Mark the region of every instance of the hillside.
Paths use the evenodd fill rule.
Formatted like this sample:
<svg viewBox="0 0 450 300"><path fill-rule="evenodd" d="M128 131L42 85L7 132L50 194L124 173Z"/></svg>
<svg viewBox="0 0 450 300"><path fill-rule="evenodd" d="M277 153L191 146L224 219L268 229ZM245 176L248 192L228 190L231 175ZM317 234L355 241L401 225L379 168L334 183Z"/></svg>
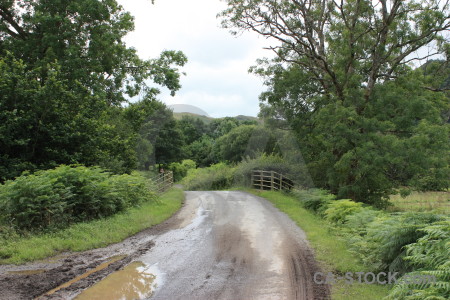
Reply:
<svg viewBox="0 0 450 300"><path fill-rule="evenodd" d="M188 116L200 119L201 120L206 124L212 123L211 122L215 119L222 119L220 118L215 118L203 115L187 112L174 112L173 115L175 119L180 120L184 117L182 116ZM258 121L259 119L255 117L250 116L238 115L239 116L231 117L241 121Z"/></svg>

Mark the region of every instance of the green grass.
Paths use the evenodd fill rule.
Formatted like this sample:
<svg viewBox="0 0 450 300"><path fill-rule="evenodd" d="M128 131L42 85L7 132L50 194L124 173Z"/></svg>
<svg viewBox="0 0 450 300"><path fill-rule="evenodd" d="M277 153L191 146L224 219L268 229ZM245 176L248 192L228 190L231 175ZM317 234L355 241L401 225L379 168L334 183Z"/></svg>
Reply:
<svg viewBox="0 0 450 300"><path fill-rule="evenodd" d="M29 261L37 260L49 257L65 251L82 251L106 246L110 244L122 241L123 239L153 225L160 223L168 218L180 208L184 195L182 190L178 189L172 189L165 193L156 201L147 202L136 208L132 208L123 213L120 213L108 218L84 223L75 224L66 229L51 233L21 237L13 235L7 238L0 239L0 263L4 264L8 263L19 264Z"/></svg>
<svg viewBox="0 0 450 300"><path fill-rule="evenodd" d="M261 191L246 189L245 190L268 200L272 203L280 210L288 215L299 227L305 231L309 242L314 250L316 259L319 263L322 269L324 274L331 272L336 275L343 274L347 272L370 272L348 249L345 242L339 238L339 234L324 220L302 207L298 201L293 197L282 193L269 191ZM377 299L381 299L388 294L390 287L379 285L357 284L347 284L342 281L338 281L332 287L332 299L342 300L347 299L362 299L366 300ZM354 278L357 278L355 274Z"/></svg>
<svg viewBox="0 0 450 300"><path fill-rule="evenodd" d="M394 195L389 198L392 203L394 205L390 207L389 210L394 211L433 211L439 213L450 214L450 192L414 192L404 198L399 195Z"/></svg>

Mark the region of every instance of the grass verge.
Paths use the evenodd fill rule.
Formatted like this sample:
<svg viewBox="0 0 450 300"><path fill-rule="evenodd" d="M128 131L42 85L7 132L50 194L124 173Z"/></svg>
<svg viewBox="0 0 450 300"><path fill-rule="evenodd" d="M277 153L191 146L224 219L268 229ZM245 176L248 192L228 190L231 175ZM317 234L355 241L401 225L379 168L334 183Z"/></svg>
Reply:
<svg viewBox="0 0 450 300"><path fill-rule="evenodd" d="M0 239L0 264L5 264L10 263L17 264L49 257L65 251L82 251L106 246L110 244L122 241L123 239L151 226L162 222L168 218L180 208L184 195L182 190L178 189L172 189L162 195L158 200L145 203L140 206L104 219L88 222L75 224L66 229L46 234L26 236L23 237L15 236L5 239Z"/></svg>
<svg viewBox="0 0 450 300"><path fill-rule="evenodd" d="M321 267L324 274L331 272L337 276L342 276L347 272L370 272L348 249L345 242L339 238L335 228L332 227L322 219L302 207L297 199L293 197L279 192L269 191L261 191L250 189L241 189L266 199L272 203L277 208L288 215L297 225L305 231L309 242L315 252L315 256ZM385 285L353 284L348 284L343 281L337 281L332 287L332 299L340 300L353 299L375 300L381 299L389 293L390 286ZM355 274L353 278L358 278Z"/></svg>

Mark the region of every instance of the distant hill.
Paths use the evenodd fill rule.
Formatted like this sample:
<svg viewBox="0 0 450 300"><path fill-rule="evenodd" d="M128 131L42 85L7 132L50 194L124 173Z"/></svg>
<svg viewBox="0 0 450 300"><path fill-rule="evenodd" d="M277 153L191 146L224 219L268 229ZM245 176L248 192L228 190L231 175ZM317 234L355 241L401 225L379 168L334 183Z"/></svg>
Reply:
<svg viewBox="0 0 450 300"><path fill-rule="evenodd" d="M175 104L171 105L168 105L168 109L169 107L175 113L188 113L196 115L204 116L209 117L209 116L206 112L199 108L195 106L186 104Z"/></svg>
<svg viewBox="0 0 450 300"><path fill-rule="evenodd" d="M215 118L207 116L186 112L174 112L173 115L175 119L180 120L184 117L182 116L187 116L200 119L201 120L206 124L210 124L213 120L218 119L222 119L220 118ZM239 115L235 117L231 117L241 121L255 121L259 122L259 119L255 117L249 116Z"/></svg>
<svg viewBox="0 0 450 300"><path fill-rule="evenodd" d="M260 120L256 117L241 115L239 115L235 117L234 118L240 121L258 121Z"/></svg>
<svg viewBox="0 0 450 300"><path fill-rule="evenodd" d="M195 106L186 104L176 104L167 106L173 111L174 119L181 120L183 116L188 116L197 118L203 120L207 124L211 123L215 118L209 116L206 112L199 108ZM250 116L238 115L239 116L231 117L241 121L258 121L258 118Z"/></svg>
<svg viewBox="0 0 450 300"><path fill-rule="evenodd" d="M188 116L202 120L205 124L207 124L211 123L214 118L202 115L186 112L174 112L173 115L175 119L180 120L184 117L182 116Z"/></svg>

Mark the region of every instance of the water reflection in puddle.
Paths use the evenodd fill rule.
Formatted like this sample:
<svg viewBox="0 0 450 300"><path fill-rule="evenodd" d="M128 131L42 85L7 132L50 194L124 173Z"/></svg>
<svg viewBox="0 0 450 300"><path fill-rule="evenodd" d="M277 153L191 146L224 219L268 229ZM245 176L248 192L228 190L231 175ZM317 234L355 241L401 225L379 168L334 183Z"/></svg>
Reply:
<svg viewBox="0 0 450 300"><path fill-rule="evenodd" d="M77 300L94 300L98 299L125 300L144 299L150 297L158 286L162 285L162 277L156 265L150 266L147 265L142 262L133 262L123 269L109 275L104 279L84 291L75 298Z"/></svg>

